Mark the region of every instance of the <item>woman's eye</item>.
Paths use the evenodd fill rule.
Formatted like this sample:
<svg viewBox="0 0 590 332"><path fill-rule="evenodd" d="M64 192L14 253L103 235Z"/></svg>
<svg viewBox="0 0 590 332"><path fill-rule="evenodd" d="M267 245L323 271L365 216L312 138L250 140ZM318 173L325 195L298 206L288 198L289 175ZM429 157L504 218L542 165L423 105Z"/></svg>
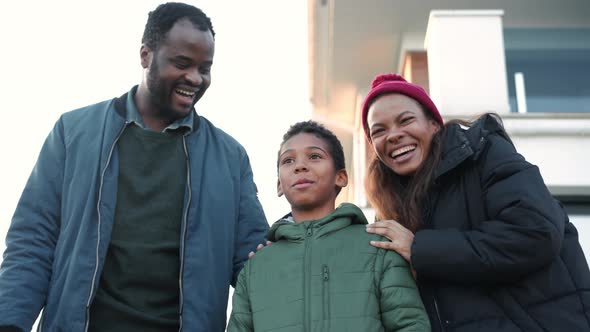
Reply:
<svg viewBox="0 0 590 332"><path fill-rule="evenodd" d="M406 123L412 120L414 118L412 117L407 117L403 118L400 122L402 123Z"/></svg>
<svg viewBox="0 0 590 332"><path fill-rule="evenodd" d="M280 163L283 164L288 164L292 162L293 162L293 158L286 158Z"/></svg>
<svg viewBox="0 0 590 332"><path fill-rule="evenodd" d="M370 132L370 137L372 138L376 136L377 136L383 132L383 129L379 128L380 129L375 129Z"/></svg>
<svg viewBox="0 0 590 332"><path fill-rule="evenodd" d="M310 157L310 159L321 159L321 155L317 154L312 154Z"/></svg>

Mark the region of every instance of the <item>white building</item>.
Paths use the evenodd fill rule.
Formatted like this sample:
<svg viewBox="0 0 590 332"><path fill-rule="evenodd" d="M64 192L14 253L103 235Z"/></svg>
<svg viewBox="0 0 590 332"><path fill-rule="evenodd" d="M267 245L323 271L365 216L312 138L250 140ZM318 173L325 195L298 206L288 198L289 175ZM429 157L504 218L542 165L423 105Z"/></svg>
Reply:
<svg viewBox="0 0 590 332"><path fill-rule="evenodd" d="M518 150L531 162L538 165L551 192L564 203L572 221L576 224L586 256L590 257L590 155L590 2L586 0L521 0L517 1L481 0L406 1L402 0L309 0L310 72L310 93L315 119L324 123L337 134L343 143L352 180L348 189L342 192L340 199L354 202L365 207L368 214L373 213L365 200L362 183L367 149L358 116L360 105L372 79L377 73L399 72L409 80L425 87L445 118L471 118L480 113L491 111L500 114Z"/></svg>

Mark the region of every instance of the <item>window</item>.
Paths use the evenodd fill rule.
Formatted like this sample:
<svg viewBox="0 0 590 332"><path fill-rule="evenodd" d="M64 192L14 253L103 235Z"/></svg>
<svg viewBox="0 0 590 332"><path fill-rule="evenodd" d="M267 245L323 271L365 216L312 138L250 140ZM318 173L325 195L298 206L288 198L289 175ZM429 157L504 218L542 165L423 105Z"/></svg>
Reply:
<svg viewBox="0 0 590 332"><path fill-rule="evenodd" d="M506 65L508 78L509 100L512 112L518 112L518 103L523 101L521 95L525 98L527 112L560 113L590 113L590 29L505 29L504 34L506 54ZM524 82L524 89L518 89L519 85L514 83L520 74Z"/></svg>

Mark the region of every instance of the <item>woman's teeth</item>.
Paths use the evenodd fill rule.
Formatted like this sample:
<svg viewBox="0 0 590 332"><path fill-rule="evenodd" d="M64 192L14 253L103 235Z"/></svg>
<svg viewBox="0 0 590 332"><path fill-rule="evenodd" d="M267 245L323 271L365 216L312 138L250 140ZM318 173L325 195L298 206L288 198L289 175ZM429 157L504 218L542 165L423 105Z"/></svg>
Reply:
<svg viewBox="0 0 590 332"><path fill-rule="evenodd" d="M395 150L391 153L391 157L394 158L411 151L415 150L417 146L415 145L409 145Z"/></svg>

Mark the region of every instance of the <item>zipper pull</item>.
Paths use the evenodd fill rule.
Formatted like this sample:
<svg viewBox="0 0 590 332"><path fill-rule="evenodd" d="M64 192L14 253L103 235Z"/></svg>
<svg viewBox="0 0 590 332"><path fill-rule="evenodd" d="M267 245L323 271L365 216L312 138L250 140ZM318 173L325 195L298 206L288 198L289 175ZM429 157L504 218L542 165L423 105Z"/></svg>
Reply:
<svg viewBox="0 0 590 332"><path fill-rule="evenodd" d="M311 226L307 228L307 233L305 234L309 237L312 235L313 231L312 232L312 228Z"/></svg>
<svg viewBox="0 0 590 332"><path fill-rule="evenodd" d="M324 281L328 281L329 279L329 274L327 265L323 265L323 279Z"/></svg>

